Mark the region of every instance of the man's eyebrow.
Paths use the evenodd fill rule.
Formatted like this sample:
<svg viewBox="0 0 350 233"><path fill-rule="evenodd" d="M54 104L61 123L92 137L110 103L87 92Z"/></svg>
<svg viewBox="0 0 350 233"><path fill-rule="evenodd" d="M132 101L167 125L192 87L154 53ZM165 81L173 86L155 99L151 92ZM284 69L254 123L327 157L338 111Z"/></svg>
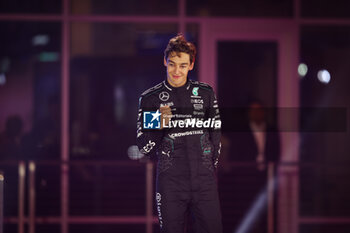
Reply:
<svg viewBox="0 0 350 233"><path fill-rule="evenodd" d="M169 59L169 64L171 62L175 64L177 64L177 63ZM187 61L186 63L180 63L180 65L188 65Z"/></svg>

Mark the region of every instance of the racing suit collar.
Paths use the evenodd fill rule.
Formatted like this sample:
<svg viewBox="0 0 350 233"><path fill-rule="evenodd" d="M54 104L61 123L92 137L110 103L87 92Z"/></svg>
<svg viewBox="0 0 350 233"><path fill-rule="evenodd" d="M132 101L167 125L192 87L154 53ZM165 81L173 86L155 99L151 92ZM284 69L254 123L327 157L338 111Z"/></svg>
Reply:
<svg viewBox="0 0 350 233"><path fill-rule="evenodd" d="M164 85L167 89L171 91L175 90L179 90L186 89L188 90L190 86L191 82L190 83L189 78L187 78L186 83L182 86L178 87L174 87L170 85L167 79L166 79L163 81Z"/></svg>

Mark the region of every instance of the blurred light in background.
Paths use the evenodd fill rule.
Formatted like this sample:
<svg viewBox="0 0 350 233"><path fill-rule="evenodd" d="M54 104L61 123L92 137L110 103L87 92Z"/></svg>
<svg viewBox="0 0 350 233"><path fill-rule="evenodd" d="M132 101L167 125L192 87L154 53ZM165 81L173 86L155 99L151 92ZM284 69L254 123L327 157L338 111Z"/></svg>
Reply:
<svg viewBox="0 0 350 233"><path fill-rule="evenodd" d="M10 64L10 59L6 57L4 58L0 61L0 72L7 72L9 70Z"/></svg>
<svg viewBox="0 0 350 233"><path fill-rule="evenodd" d="M59 60L59 54L56 52L44 52L40 53L38 58L40 62L55 62Z"/></svg>
<svg viewBox="0 0 350 233"><path fill-rule="evenodd" d="M116 85L114 89L114 97L115 101L114 114L116 119L118 123L122 123L126 111L125 110L126 104L125 97L125 93L123 87L119 85Z"/></svg>
<svg viewBox="0 0 350 233"><path fill-rule="evenodd" d="M49 36L47 35L37 35L33 37L32 41L32 45L35 46L44 46L48 44L49 42Z"/></svg>
<svg viewBox="0 0 350 233"><path fill-rule="evenodd" d="M306 76L307 72L308 72L308 68L306 64L302 63L300 65L299 63L298 69L298 73L301 78L304 78L302 77Z"/></svg>
<svg viewBox="0 0 350 233"><path fill-rule="evenodd" d="M256 220L261 213L265 205L266 205L267 199L266 189L264 189L259 195L252 205L250 209L246 215L242 222L239 226L236 231L233 232L238 233L247 233L251 231L251 228L254 224Z"/></svg>
<svg viewBox="0 0 350 233"><path fill-rule="evenodd" d="M5 85L6 83L6 77L4 73L0 73L0 85Z"/></svg>
<svg viewBox="0 0 350 233"><path fill-rule="evenodd" d="M321 70L317 73L317 77L319 81L325 84L328 84L329 83L331 78L330 73L326 70Z"/></svg>

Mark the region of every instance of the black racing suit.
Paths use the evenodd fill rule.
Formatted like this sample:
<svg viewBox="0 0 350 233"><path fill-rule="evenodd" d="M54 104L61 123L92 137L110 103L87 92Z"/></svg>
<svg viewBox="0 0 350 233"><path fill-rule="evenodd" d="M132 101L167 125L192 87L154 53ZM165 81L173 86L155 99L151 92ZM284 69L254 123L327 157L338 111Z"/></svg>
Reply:
<svg viewBox="0 0 350 233"><path fill-rule="evenodd" d="M140 97L137 127L137 142L140 152L148 156L155 152L158 156L157 175L156 203L161 232L172 233L183 233L185 214L189 208L194 217L194 225L197 233L221 233L222 229L220 205L218 196L215 172L220 151L220 129L221 125L217 101L213 90L209 85L196 81L188 80L186 84L176 88L169 85L166 80L146 91ZM173 116L171 124L177 120L194 119L210 120L220 124L215 126L203 127L199 125L188 124L189 128L172 125L172 128L154 129L146 129L147 124L145 114L150 111L156 111L163 105L170 106Z"/></svg>

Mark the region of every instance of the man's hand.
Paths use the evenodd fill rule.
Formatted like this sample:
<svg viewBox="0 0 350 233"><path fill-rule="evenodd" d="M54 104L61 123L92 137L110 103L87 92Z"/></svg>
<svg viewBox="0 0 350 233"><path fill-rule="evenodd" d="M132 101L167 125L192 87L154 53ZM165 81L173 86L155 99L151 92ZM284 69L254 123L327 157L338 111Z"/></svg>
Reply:
<svg viewBox="0 0 350 233"><path fill-rule="evenodd" d="M169 122L172 116L171 108L168 106L162 106L160 107L161 117L161 128L165 127L163 126L168 126L169 124Z"/></svg>

